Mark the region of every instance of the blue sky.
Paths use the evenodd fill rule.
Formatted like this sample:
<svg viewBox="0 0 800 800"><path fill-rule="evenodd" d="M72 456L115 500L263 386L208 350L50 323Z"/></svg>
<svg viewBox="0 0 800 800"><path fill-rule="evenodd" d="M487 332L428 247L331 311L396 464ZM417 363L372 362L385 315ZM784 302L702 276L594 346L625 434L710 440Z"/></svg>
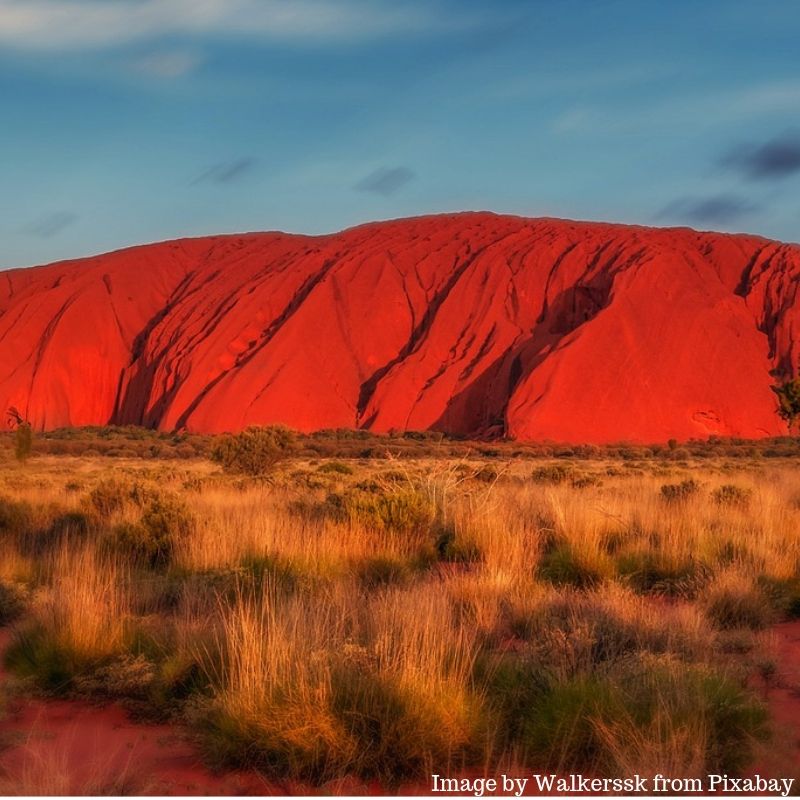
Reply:
<svg viewBox="0 0 800 800"><path fill-rule="evenodd" d="M466 209L750 232L798 242L800 233L800 6L788 0L408 0L0 0L0 267L23 266L179 236L257 230L323 233L375 219Z"/></svg>

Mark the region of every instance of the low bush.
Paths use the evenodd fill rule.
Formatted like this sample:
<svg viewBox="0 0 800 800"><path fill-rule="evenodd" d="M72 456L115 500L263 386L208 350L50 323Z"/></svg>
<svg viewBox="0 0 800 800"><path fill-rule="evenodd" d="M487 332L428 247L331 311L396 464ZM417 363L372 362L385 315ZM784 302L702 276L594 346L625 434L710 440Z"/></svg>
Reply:
<svg viewBox="0 0 800 800"><path fill-rule="evenodd" d="M29 503L22 501L18 501L5 497L0 497L0 536L4 533L23 533L30 530L33 525L33 520L34 516L32 507Z"/></svg>
<svg viewBox="0 0 800 800"><path fill-rule="evenodd" d="M343 462L334 460L335 461L330 461L323 464L318 467L317 472L324 474L329 474L352 475L354 471L352 467Z"/></svg>
<svg viewBox="0 0 800 800"><path fill-rule="evenodd" d="M153 568L160 568L166 566L171 562L173 553L178 537L186 536L191 532L193 524L192 516L183 502L176 497L161 494L148 501L138 522L122 522L113 528L111 540L115 549L141 564Z"/></svg>
<svg viewBox="0 0 800 800"><path fill-rule="evenodd" d="M475 480L487 483L493 483L498 480L500 473L496 467L489 464L485 464L475 471L471 476Z"/></svg>
<svg viewBox="0 0 800 800"><path fill-rule="evenodd" d="M751 490L730 484L726 484L721 486L712 493L712 499L716 504L743 509L747 508L750 502L752 494Z"/></svg>
<svg viewBox="0 0 800 800"><path fill-rule="evenodd" d="M356 573L361 584L368 592L384 586L405 583L410 579L412 572L410 565L405 559L385 557L375 557L361 561L355 567Z"/></svg>
<svg viewBox="0 0 800 800"><path fill-rule="evenodd" d="M22 587L16 584L3 581L0 581L0 627L15 621L22 615L25 607L25 593Z"/></svg>
<svg viewBox="0 0 800 800"><path fill-rule="evenodd" d="M462 528L457 529L452 525L444 525L439 523L439 534L435 544L437 554L440 561L452 563L459 563L463 564L480 562L483 558L480 548L470 535L468 531Z"/></svg>
<svg viewBox="0 0 800 800"><path fill-rule="evenodd" d="M295 448L296 440L295 433L283 426L251 427L240 433L221 437L211 449L211 459L222 466L225 471L255 476L265 475L270 472L276 465L290 456Z"/></svg>
<svg viewBox="0 0 800 800"><path fill-rule="evenodd" d="M758 582L759 587L764 593L779 615L787 619L800 619L800 578L793 578L780 580L761 576Z"/></svg>
<svg viewBox="0 0 800 800"><path fill-rule="evenodd" d="M571 465L559 464L555 465L540 467L534 470L531 476L533 482L549 484L560 484L566 482L573 474L574 470Z"/></svg>
<svg viewBox="0 0 800 800"><path fill-rule="evenodd" d="M584 474L573 477L571 481L571 487L578 489L583 489L597 487L602 485L602 480L598 475L590 474Z"/></svg>
<svg viewBox="0 0 800 800"><path fill-rule="evenodd" d="M104 518L110 517L122 510L130 498L130 485L114 478L101 480L91 491L88 497L89 503L94 510Z"/></svg>
<svg viewBox="0 0 800 800"><path fill-rule="evenodd" d="M700 487L698 482L693 479L688 479L676 484L665 484L661 486L660 493L663 500L670 503L685 501L697 493Z"/></svg>
<svg viewBox="0 0 800 800"><path fill-rule="evenodd" d="M377 532L386 531L409 534L417 534L430 531L437 517L437 508L432 499L423 491L412 488L398 488L388 491L373 492L354 489L339 493L330 493L323 506L324 514L340 522L349 522Z"/></svg>

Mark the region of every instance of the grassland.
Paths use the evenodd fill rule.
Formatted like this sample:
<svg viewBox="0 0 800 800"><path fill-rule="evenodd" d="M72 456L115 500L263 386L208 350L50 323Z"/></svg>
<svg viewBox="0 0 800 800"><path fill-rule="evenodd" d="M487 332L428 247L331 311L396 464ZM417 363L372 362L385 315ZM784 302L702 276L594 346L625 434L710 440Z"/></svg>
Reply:
<svg viewBox="0 0 800 800"><path fill-rule="evenodd" d="M764 445L731 442L616 449L492 446L403 437L370 440L332 436L309 440L266 479L228 475L203 457L209 441L111 431L115 453L103 455L99 432L63 432L37 442L37 455L24 466L13 461L7 441L0 453L0 624L14 626L6 660L20 691L124 701L134 714L176 722L197 738L211 765L247 766L320 784L343 775L378 780L388 786L429 774L524 769L577 769L597 775L666 773L676 777L747 769L755 744L770 737L769 719L754 682L768 683L776 671L769 636L772 623L800 616L800 484L791 439Z"/></svg>

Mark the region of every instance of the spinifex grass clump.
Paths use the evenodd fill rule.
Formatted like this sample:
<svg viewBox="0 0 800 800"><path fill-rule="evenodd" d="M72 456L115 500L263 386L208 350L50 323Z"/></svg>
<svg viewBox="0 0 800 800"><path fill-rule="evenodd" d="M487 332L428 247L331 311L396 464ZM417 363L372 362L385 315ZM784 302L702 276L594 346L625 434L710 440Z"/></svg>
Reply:
<svg viewBox="0 0 800 800"><path fill-rule="evenodd" d="M426 768L464 755L478 742L481 719L480 700L470 687L474 648L468 632L451 621L447 603L434 591L422 588L414 598L399 590L378 593L362 608L345 594L286 598L273 591L241 601L224 614L221 650L224 654L222 671L211 678L219 688L205 710L206 745L210 753L225 762L256 764L296 776L324 779L343 774L378 775L390 779L419 774Z"/></svg>
<svg viewBox="0 0 800 800"><path fill-rule="evenodd" d="M7 659L10 664L31 677L44 688L59 691L67 690L76 676L99 667L124 651L126 644L126 624L129 608L125 571L115 560L98 555L91 547L85 546L72 550L66 542L52 557L47 567L48 577L31 608L30 617L17 632Z"/></svg>
<svg viewBox="0 0 800 800"><path fill-rule="evenodd" d="M775 616L768 597L759 586L746 576L736 572L728 572L721 575L708 589L701 599L702 604L708 617L715 626L722 629L746 628L760 630L766 627Z"/></svg>
<svg viewBox="0 0 800 800"><path fill-rule="evenodd" d="M610 588L594 593L572 592L540 602L526 632L528 644L515 652L486 655L478 662L489 705L499 717L498 729L505 738L506 746L523 750L523 761L547 769L586 769L602 774L614 774L628 764L643 773L668 764L675 774L690 774L692 770L739 769L746 763L752 739L765 733L765 713L760 704L720 671L705 662L714 653L703 631L701 614L686 610L660 611L624 591Z"/></svg>
<svg viewBox="0 0 800 800"><path fill-rule="evenodd" d="M617 560L617 571L622 580L638 592L645 594L660 595L688 599L694 598L711 578L711 570L704 562L692 557L676 560L669 554L657 554L644 549L637 551L623 553Z"/></svg>
<svg viewBox="0 0 800 800"><path fill-rule="evenodd" d="M598 586L609 573L611 563L600 552L567 541L557 541L543 553L539 561L539 577L556 585L563 586L573 586L584 589Z"/></svg>

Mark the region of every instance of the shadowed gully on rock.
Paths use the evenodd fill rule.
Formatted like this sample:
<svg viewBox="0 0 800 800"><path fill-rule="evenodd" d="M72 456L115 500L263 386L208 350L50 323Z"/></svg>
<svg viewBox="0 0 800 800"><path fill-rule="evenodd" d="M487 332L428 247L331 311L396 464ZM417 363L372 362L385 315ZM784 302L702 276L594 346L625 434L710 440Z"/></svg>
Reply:
<svg viewBox="0 0 800 800"><path fill-rule="evenodd" d="M252 424L282 423L306 431L324 428L434 429L456 434L579 442L657 441L714 435L769 436L786 433L771 386L797 369L799 247L747 236L466 213L367 224L338 234L316 237L271 233L210 237L143 246L97 257L5 273L0 290L0 404L18 407L37 429L115 423L206 432L233 431Z"/></svg>

